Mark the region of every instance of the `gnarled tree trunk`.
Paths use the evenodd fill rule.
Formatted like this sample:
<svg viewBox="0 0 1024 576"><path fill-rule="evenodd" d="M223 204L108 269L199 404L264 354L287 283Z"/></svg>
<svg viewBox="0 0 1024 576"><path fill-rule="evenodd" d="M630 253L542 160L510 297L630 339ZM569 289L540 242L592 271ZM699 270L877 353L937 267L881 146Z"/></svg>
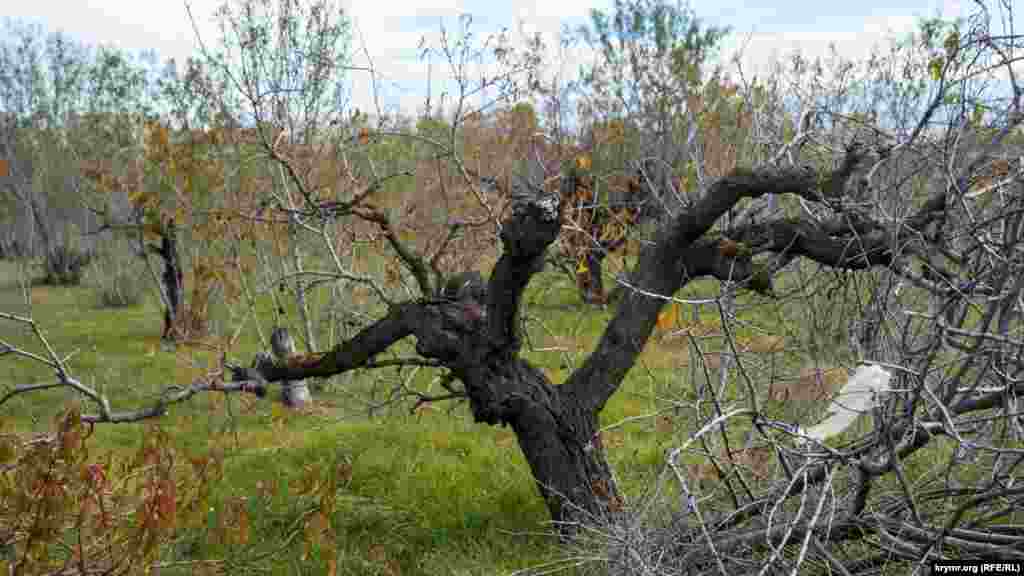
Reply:
<svg viewBox="0 0 1024 576"><path fill-rule="evenodd" d="M181 317L183 297L183 275L177 245L176 227L172 219L168 219L163 228L159 246L149 245L148 248L163 260L163 271L160 277L161 291L165 298L164 323L161 339L168 341L176 341L185 335L179 332L184 328Z"/></svg>
<svg viewBox="0 0 1024 576"><path fill-rule="evenodd" d="M670 296L689 280L707 275L734 280L754 280L757 276L749 255L725 250L721 238L702 238L712 225L742 198L774 193L792 192L814 198L837 197L852 170L852 159L835 173L822 177L809 168L742 170L715 183L701 201L664 224L642 251L628 282L630 286L595 350L567 381L558 386L519 355L518 314L522 294L561 227L559 196L538 193L534 199L520 200L501 230L503 254L495 266L487 284L458 292L394 305L384 317L326 353L292 357L288 362L264 363L255 368L233 367L234 379L269 382L328 376L361 367L403 337L415 335L420 356L437 360L462 382L476 422L511 426L552 516L563 532L571 532L578 521L591 521L616 512L623 504L607 461L598 428L598 415L636 361L655 326L658 314ZM776 246L846 267L871 266L863 254L851 254L846 240L828 241L789 221L776 221L738 231L747 241ZM881 264L892 258L887 238L880 238L871 259ZM749 287L770 294L770 282L762 278Z"/></svg>

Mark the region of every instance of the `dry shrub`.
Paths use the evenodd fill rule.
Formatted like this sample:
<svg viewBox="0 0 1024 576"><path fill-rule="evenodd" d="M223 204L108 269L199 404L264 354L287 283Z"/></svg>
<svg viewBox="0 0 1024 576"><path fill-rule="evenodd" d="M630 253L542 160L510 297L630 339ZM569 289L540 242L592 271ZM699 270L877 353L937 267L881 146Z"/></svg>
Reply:
<svg viewBox="0 0 1024 576"><path fill-rule="evenodd" d="M63 286L79 286L86 268L93 258L93 253L68 246L62 245L50 250L42 261L43 275L39 280L42 285Z"/></svg>
<svg viewBox="0 0 1024 576"><path fill-rule="evenodd" d="M0 573L25 574L64 573L71 564L82 573L125 574L145 573L166 546L171 544L176 531L196 528L206 523L210 488L220 481L222 467L218 458L180 454L158 427L148 429L138 452L132 457L115 457L90 451L92 428L84 425L76 408L56 419L53 433L27 438L11 433L0 433L0 546L7 552L0 556Z"/></svg>
<svg viewBox="0 0 1024 576"><path fill-rule="evenodd" d="M186 303L179 311L168 330L168 338L176 342L181 342L198 340L203 338L209 333L205 306L197 307Z"/></svg>
<svg viewBox="0 0 1024 576"><path fill-rule="evenodd" d="M128 263L125 259L106 254L98 258L90 274L90 284L94 285L98 306L102 308L119 308L139 305L143 300L145 293L145 279L140 276L140 272Z"/></svg>

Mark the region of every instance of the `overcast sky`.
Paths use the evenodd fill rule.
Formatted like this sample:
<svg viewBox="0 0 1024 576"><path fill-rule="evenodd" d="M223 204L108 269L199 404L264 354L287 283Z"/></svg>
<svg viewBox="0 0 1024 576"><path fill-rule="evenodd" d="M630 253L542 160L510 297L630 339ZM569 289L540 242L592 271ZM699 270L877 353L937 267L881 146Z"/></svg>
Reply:
<svg viewBox="0 0 1024 576"><path fill-rule="evenodd" d="M733 32L726 46L726 54L745 44L744 69L751 72L762 71L778 56L799 48L806 56L826 55L829 42L835 42L842 55L861 58L886 38L912 30L919 16L966 17L974 2L951 0L880 0L838 1L777 0L773 2L730 0L693 0L691 7L709 24L732 27ZM585 24L590 8L608 8L613 0L518 0L510 3L491 0L340 0L355 24L355 47L364 46L386 81L380 88L385 103L409 113L421 108L426 91L426 65L418 60L416 46L423 35L435 38L441 22L453 28L460 13L472 13L478 35L504 27L543 32L554 46L560 26ZM183 3L128 0L34 0L6 3L4 13L13 18L38 22L48 31L61 30L85 42L111 44L133 52L154 48L162 59L173 57L182 63L197 46ZM215 28L210 24L212 11L222 0L191 0L205 41L215 39ZM364 110L372 109L370 88L365 76L353 76L352 102ZM1018 34L1024 27L1024 17L1016 15ZM360 52L353 63L364 64L366 59Z"/></svg>

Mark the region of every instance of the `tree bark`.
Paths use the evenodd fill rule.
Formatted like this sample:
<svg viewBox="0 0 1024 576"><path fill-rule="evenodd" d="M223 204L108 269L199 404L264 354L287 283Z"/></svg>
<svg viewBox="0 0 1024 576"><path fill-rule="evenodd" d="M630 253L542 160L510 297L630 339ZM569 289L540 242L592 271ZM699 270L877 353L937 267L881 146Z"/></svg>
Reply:
<svg viewBox="0 0 1024 576"><path fill-rule="evenodd" d="M552 386L543 373L524 361L518 359L509 369L509 377L515 379L517 387L529 389L531 394L512 397L506 401L512 417L510 424L517 437L519 445L530 467L539 492L546 502L552 518L562 533L570 534L583 522L597 523L621 510L623 502L606 458L598 427L597 413L558 387Z"/></svg>
<svg viewBox="0 0 1024 576"><path fill-rule="evenodd" d="M164 314L164 325L161 338L167 341L176 341L186 336L182 332L184 328L181 317L183 296L183 278L177 246L176 227L173 220L168 219L164 225L159 248L151 245L150 249L162 259L164 267L161 277L161 281L166 298Z"/></svg>

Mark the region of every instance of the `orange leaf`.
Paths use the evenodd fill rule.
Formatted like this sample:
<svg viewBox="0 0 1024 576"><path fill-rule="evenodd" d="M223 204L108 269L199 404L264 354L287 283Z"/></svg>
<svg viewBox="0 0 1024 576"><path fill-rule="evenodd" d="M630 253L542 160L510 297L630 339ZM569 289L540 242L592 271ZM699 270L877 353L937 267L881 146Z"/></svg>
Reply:
<svg viewBox="0 0 1024 576"><path fill-rule="evenodd" d="M679 303L672 303L671 305L666 307L659 313L657 321L657 328L661 331L667 331L672 329L676 325L679 314Z"/></svg>
<svg viewBox="0 0 1024 576"><path fill-rule="evenodd" d="M157 507L162 527L168 529L173 527L176 519L177 502L176 501L176 487L173 481L165 480L159 483L157 499Z"/></svg>
<svg viewBox="0 0 1024 576"><path fill-rule="evenodd" d="M292 354L286 361L286 365L290 368L297 369L314 367L320 364L326 354L323 353L303 354Z"/></svg>
<svg viewBox="0 0 1024 576"><path fill-rule="evenodd" d="M249 540L249 520L247 508L244 500L235 500L231 505L234 524L234 529L229 532L232 542L236 544L243 545L247 544Z"/></svg>
<svg viewBox="0 0 1024 576"><path fill-rule="evenodd" d="M359 140L360 144L365 145L369 143L370 136L370 132L368 128L364 127L359 130Z"/></svg>

